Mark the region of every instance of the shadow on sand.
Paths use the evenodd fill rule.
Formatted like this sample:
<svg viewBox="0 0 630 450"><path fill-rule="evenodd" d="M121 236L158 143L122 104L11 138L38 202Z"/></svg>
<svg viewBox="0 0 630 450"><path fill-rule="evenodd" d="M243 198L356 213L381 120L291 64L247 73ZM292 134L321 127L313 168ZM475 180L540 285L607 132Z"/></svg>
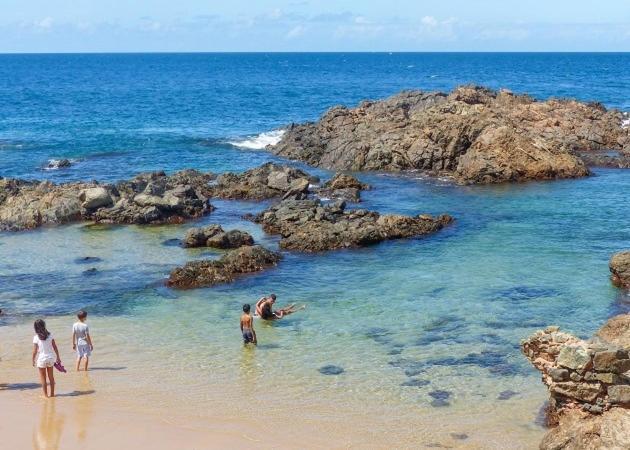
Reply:
<svg viewBox="0 0 630 450"><path fill-rule="evenodd" d="M90 395L96 392L95 390L76 390L67 393L57 394L56 393L56 397L74 397L86 395Z"/></svg>
<svg viewBox="0 0 630 450"><path fill-rule="evenodd" d="M41 388L41 385L37 383L0 383L0 391L4 391L5 390L9 391L14 390L25 390L36 389Z"/></svg>
<svg viewBox="0 0 630 450"><path fill-rule="evenodd" d="M90 366L89 371L118 371L127 369L127 367L123 366L119 366L121 367L91 367Z"/></svg>

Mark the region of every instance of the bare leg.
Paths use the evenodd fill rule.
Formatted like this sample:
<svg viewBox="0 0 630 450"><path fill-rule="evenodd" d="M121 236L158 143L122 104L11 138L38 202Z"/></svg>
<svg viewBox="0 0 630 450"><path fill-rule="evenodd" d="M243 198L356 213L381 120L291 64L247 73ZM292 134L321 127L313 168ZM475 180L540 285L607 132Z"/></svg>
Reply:
<svg viewBox="0 0 630 450"><path fill-rule="evenodd" d="M76 366L76 371L80 371L80 365L82 357L78 357L77 359Z"/></svg>
<svg viewBox="0 0 630 450"><path fill-rule="evenodd" d="M54 378L53 367L47 367L46 370L48 377L48 378L50 385L50 397L55 397L55 382Z"/></svg>
<svg viewBox="0 0 630 450"><path fill-rule="evenodd" d="M44 368L38 368L39 373L40 377L40 380L42 387L44 397L48 397L47 385L46 378L46 369Z"/></svg>
<svg viewBox="0 0 630 450"><path fill-rule="evenodd" d="M88 369L89 358L87 355L85 358L85 363L84 370L87 371Z"/></svg>

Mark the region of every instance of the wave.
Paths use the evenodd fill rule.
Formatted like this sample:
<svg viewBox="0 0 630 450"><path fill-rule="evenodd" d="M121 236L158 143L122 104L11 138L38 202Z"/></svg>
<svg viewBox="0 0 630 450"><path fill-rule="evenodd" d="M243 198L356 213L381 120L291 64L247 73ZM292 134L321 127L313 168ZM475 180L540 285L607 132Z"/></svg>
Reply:
<svg viewBox="0 0 630 450"><path fill-rule="evenodd" d="M274 130L266 132L260 133L259 135L242 139L243 140L228 141L229 144L239 148L254 149L265 149L269 145L276 145L280 141L282 137L285 133L285 130Z"/></svg>

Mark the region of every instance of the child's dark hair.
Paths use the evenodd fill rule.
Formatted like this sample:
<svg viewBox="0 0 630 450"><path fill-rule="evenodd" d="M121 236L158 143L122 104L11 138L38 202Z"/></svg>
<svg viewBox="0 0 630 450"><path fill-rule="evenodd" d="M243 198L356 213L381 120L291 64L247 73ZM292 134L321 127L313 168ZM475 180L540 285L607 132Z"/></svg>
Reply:
<svg viewBox="0 0 630 450"><path fill-rule="evenodd" d="M50 334L46 328L46 324L45 323L42 319L39 319L34 322L34 329L36 333L40 340L46 340L49 336Z"/></svg>
<svg viewBox="0 0 630 450"><path fill-rule="evenodd" d="M251 308L250 305L251 304L244 304L242 308L244 313L249 313Z"/></svg>
<svg viewBox="0 0 630 450"><path fill-rule="evenodd" d="M86 318L88 314L87 313L85 310L80 310L79 312L78 310L77 317L81 320L82 320Z"/></svg>

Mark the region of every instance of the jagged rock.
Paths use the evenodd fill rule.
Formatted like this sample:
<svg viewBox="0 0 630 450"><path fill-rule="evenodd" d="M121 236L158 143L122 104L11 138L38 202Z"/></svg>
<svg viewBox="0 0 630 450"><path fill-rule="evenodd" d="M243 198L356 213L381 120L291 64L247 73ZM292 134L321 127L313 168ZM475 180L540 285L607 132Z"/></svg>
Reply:
<svg viewBox="0 0 630 450"><path fill-rule="evenodd" d="M595 335L608 343L609 343L630 351L630 314L622 314L607 321Z"/></svg>
<svg viewBox="0 0 630 450"><path fill-rule="evenodd" d="M589 104L571 100L557 100L537 101L526 95L515 95L507 91L493 91L479 87L463 86L450 93L404 92L379 102L365 101L353 109L340 106L332 108L317 122L290 126L278 144L269 148L274 154L330 169L349 170L395 170L416 169L432 174L450 175L462 183L485 183L578 177L587 175L589 171L577 152L630 149L629 129L622 127L623 114L616 110L608 111L599 104Z"/></svg>
<svg viewBox="0 0 630 450"><path fill-rule="evenodd" d="M220 225L213 224L204 227L192 228L187 231L183 241L183 247L210 247L223 249L236 248L243 246L250 246L254 244L253 237L248 233L238 230L230 230L225 232Z"/></svg>
<svg viewBox="0 0 630 450"><path fill-rule="evenodd" d="M69 159L62 159L58 160L54 159L50 159L46 165L46 169L51 170L51 169L55 169L66 168L71 167L72 163Z"/></svg>
<svg viewBox="0 0 630 450"><path fill-rule="evenodd" d="M341 201L325 205L320 200L286 200L267 209L255 217L254 221L261 224L266 232L281 235L280 246L287 249L310 252L365 246L386 240L412 237L434 233L453 220L449 215L443 215L436 218L426 215L421 215L413 217L396 215L383 215L365 210L345 210L345 203Z"/></svg>
<svg viewBox="0 0 630 450"><path fill-rule="evenodd" d="M187 262L185 266L174 269L166 282L167 286L182 289L187 289L212 286L217 284L233 282L240 275L257 272L278 264L281 255L259 246L246 246L230 251L217 260L208 260Z"/></svg>
<svg viewBox="0 0 630 450"><path fill-rule="evenodd" d="M210 212L213 208L208 202L209 183L215 176L192 170L185 170L169 176L162 172L141 174L128 181L124 181L114 185L100 185L95 182L83 182L60 184L45 182L41 183L10 179L0 179L0 230L9 230L13 231L36 228L43 225L51 225L83 220L92 220L98 222L139 224L178 223L201 216Z"/></svg>
<svg viewBox="0 0 630 450"><path fill-rule="evenodd" d="M626 449L630 447L630 410L619 408L614 408L602 414L593 415L577 410L571 410L561 417L559 425L546 434L540 445L540 450L581 450L585 449L596 450Z"/></svg>
<svg viewBox="0 0 630 450"><path fill-rule="evenodd" d="M627 409L630 405L630 361L627 349L619 348L619 342L626 342L630 337L630 315L623 315L610 319L598 333L599 337L584 341L551 327L537 332L521 343L522 351L534 366L542 372L542 381L549 387L550 397L548 411L548 422L557 426L543 438L540 448L550 449L607 448L630 448L630 426L630 416ZM607 341L611 334L614 342ZM623 337L614 334L621 333Z"/></svg>
<svg viewBox="0 0 630 450"><path fill-rule="evenodd" d="M614 285L623 288L630 288L630 250L615 253L611 258L609 264L609 268L611 272L611 280Z"/></svg>
<svg viewBox="0 0 630 450"><path fill-rule="evenodd" d="M262 166L247 171L241 174L227 173L218 176L215 185L211 187L210 196L227 199L237 199L258 200L286 196L290 191L292 196L299 198L305 198L308 191L309 182L317 180L301 170L268 162Z"/></svg>
<svg viewBox="0 0 630 450"><path fill-rule="evenodd" d="M354 202L360 202L360 194L362 190L366 190L371 187L367 184L362 183L354 177L342 173L338 173L333 178L328 181L320 188L316 189L316 193L320 198L337 199Z"/></svg>

